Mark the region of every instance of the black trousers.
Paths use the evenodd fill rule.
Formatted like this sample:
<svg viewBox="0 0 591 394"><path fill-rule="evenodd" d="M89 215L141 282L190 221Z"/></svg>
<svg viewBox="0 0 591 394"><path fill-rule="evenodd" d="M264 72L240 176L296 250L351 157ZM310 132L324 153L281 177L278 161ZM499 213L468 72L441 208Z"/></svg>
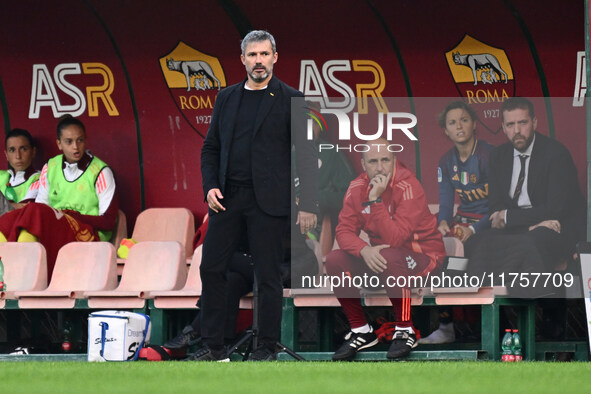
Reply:
<svg viewBox="0 0 591 394"><path fill-rule="evenodd" d="M528 273L553 273L558 262L565 257L562 256L564 239L559 233L544 227L539 227L532 231L520 230L502 230L492 229L475 234L469 256L469 274L478 276L483 273L494 274L495 284L499 284L499 274L505 274L505 285L512 281L512 274ZM559 297L563 289L553 287L547 283L543 287L543 280L538 280L535 287L529 284L522 286L517 284L508 290L512 296L520 298L536 298L542 296L548 296Z"/></svg>
<svg viewBox="0 0 591 394"><path fill-rule="evenodd" d="M282 287L280 266L283 260L284 251L282 242L288 229L288 216L271 216L264 212L258 205L252 188L233 185L229 185L221 202L227 210L217 213L210 210L209 226L204 240L202 260L200 270L202 285L201 308L202 337L205 345L216 350L223 346L227 313L226 302L228 293L226 276L230 262L237 247L245 231L247 235L248 250L252 257L259 289L259 343L270 346L280 340L282 304Z"/></svg>
<svg viewBox="0 0 591 394"><path fill-rule="evenodd" d="M240 300L243 296L252 291L254 279L252 261L251 257L244 253L235 252L226 273L227 285L226 316L224 337L225 343L230 344L235 340ZM196 332L201 336L201 314L199 310L191 325ZM201 300L199 300L196 305L201 309Z"/></svg>

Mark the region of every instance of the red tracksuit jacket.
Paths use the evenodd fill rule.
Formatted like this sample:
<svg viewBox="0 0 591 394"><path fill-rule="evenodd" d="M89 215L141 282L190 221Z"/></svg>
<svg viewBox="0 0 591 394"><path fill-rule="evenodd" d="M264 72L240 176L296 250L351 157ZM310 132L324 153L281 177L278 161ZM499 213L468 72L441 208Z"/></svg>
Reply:
<svg viewBox="0 0 591 394"><path fill-rule="evenodd" d="M361 204L368 200L369 188L369 178L365 172L352 181L344 198L343 208L339 216L339 222L336 228L336 239L341 249L355 256L360 257L360 250L368 244L358 236L363 229L368 235L372 246L386 244L394 248L403 248L428 255L431 259L431 263L424 273L429 272L437 265L442 264L445 251L441 233L437 229L437 218L430 212L422 186L413 173L400 161L396 160L393 175L389 185L381 196L382 202L365 207Z"/></svg>

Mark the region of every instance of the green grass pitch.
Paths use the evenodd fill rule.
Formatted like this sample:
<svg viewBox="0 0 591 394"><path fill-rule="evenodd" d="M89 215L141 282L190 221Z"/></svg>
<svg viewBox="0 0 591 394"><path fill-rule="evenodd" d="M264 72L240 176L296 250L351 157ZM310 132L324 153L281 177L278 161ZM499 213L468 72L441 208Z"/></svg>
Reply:
<svg viewBox="0 0 591 394"><path fill-rule="evenodd" d="M257 393L441 393L579 393L591 391L591 363L583 362L560 363L554 362L524 362L520 363L482 362L364 362L342 363L320 362L265 362L257 363L241 362L219 363L179 362L132 362L110 363L62 362L1 362L0 367L0 393L7 393Z"/></svg>

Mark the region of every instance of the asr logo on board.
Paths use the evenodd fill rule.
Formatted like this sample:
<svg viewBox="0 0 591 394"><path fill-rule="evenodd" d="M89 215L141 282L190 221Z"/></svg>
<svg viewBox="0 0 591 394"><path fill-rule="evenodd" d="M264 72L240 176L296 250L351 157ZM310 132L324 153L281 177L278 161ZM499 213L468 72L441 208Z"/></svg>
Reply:
<svg viewBox="0 0 591 394"><path fill-rule="evenodd" d="M119 116L119 112L112 97L115 86L115 81L112 70L105 64L97 62L87 62L83 63L61 63L53 67L46 64L34 64L32 71L32 82L28 119L39 119L43 109L50 109L55 119L68 113L75 117L82 115L87 111L89 117L97 117L105 112L110 116Z"/></svg>
<svg viewBox="0 0 591 394"><path fill-rule="evenodd" d="M514 96L515 91L514 74L508 57L504 50L490 46L466 34L459 43L445 54L446 60L460 96L466 97L468 104L477 105L478 114L481 121L488 130L496 135L500 130L500 110L501 104L505 99Z"/></svg>
<svg viewBox="0 0 591 394"><path fill-rule="evenodd" d="M201 52L180 41L172 51L159 59L161 70L172 97L181 114L196 132L204 137L210 122L215 98L219 90L227 86L225 74L220 61L216 58Z"/></svg>
<svg viewBox="0 0 591 394"><path fill-rule="evenodd" d="M388 107L382 95L386 85L386 80L384 70L376 61L365 59L353 60L341 59L329 60L319 65L312 59L301 60L300 69L299 90L311 101L318 102L321 108L339 110L348 113L356 107L359 114L368 114L370 110L370 98L378 112L387 113Z"/></svg>

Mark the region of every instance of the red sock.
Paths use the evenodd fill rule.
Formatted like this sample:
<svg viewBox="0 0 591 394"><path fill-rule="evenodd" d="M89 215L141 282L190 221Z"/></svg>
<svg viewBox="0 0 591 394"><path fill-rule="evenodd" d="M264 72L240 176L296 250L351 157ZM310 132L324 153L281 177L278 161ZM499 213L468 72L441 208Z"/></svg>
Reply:
<svg viewBox="0 0 591 394"><path fill-rule="evenodd" d="M360 298L338 298L340 303L352 329L361 327L368 324L365 315L361 302Z"/></svg>

